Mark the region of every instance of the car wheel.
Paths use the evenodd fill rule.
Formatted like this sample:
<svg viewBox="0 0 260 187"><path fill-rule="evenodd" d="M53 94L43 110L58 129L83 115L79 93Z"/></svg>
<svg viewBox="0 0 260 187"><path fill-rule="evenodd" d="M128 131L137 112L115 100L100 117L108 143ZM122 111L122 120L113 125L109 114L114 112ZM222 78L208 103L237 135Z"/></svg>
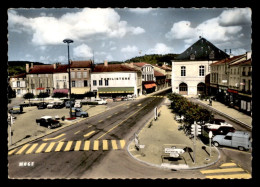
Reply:
<svg viewBox="0 0 260 187"><path fill-rule="evenodd" d="M40 123L37 123L38 126L40 126Z"/></svg>
<svg viewBox="0 0 260 187"><path fill-rule="evenodd" d="M240 146L237 148L241 151L244 151L246 149L244 147Z"/></svg>
<svg viewBox="0 0 260 187"><path fill-rule="evenodd" d="M84 118L84 115L81 115L81 118Z"/></svg>
<svg viewBox="0 0 260 187"><path fill-rule="evenodd" d="M48 125L48 129L51 129L53 127L50 125Z"/></svg>
<svg viewBox="0 0 260 187"><path fill-rule="evenodd" d="M219 143L217 142L212 143L214 144L214 146L218 147L219 145Z"/></svg>

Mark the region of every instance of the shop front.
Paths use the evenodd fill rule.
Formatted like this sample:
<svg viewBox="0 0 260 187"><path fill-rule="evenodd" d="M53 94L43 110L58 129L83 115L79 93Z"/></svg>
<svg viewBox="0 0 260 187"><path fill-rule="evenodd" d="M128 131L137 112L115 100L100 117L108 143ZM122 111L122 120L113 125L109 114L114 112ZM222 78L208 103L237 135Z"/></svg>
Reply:
<svg viewBox="0 0 260 187"><path fill-rule="evenodd" d="M250 95L242 93L239 92L238 94L240 97L240 111L241 111L249 115L253 114L252 113L252 95Z"/></svg>

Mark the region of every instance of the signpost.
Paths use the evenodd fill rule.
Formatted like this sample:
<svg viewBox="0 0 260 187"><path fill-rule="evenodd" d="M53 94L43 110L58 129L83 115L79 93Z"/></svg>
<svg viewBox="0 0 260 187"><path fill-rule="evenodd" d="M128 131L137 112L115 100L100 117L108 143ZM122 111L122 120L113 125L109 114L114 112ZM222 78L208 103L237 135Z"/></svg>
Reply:
<svg viewBox="0 0 260 187"><path fill-rule="evenodd" d="M155 107L154 112L154 116L155 114L154 119L157 120L158 113L157 112L157 107Z"/></svg>
<svg viewBox="0 0 260 187"><path fill-rule="evenodd" d="M196 136L200 135L201 133L201 125L197 125L196 121L192 126L191 124L191 134L195 135L194 136L193 142L193 146L194 152L193 151L194 164L195 162L196 148Z"/></svg>
<svg viewBox="0 0 260 187"><path fill-rule="evenodd" d="M211 130L210 132L209 130L209 137L210 151L210 158L211 156L211 139L213 135Z"/></svg>

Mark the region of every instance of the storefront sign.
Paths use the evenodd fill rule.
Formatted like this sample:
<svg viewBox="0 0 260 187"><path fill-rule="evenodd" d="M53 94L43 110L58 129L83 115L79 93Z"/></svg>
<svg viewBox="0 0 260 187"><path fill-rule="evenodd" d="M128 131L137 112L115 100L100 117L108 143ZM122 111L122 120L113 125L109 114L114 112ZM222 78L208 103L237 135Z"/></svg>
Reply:
<svg viewBox="0 0 260 187"><path fill-rule="evenodd" d="M231 93L235 93L238 94L238 91L229 89L227 91Z"/></svg>

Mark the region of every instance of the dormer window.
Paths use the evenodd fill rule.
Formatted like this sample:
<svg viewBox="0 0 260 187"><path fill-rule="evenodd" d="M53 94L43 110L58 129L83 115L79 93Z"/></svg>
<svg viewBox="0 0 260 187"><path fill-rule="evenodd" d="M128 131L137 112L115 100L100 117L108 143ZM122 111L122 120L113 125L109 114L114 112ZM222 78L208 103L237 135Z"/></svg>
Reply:
<svg viewBox="0 0 260 187"><path fill-rule="evenodd" d="M209 59L214 59L214 51L211 51L209 55Z"/></svg>
<svg viewBox="0 0 260 187"><path fill-rule="evenodd" d="M190 60L195 60L195 54L191 54L190 56Z"/></svg>

